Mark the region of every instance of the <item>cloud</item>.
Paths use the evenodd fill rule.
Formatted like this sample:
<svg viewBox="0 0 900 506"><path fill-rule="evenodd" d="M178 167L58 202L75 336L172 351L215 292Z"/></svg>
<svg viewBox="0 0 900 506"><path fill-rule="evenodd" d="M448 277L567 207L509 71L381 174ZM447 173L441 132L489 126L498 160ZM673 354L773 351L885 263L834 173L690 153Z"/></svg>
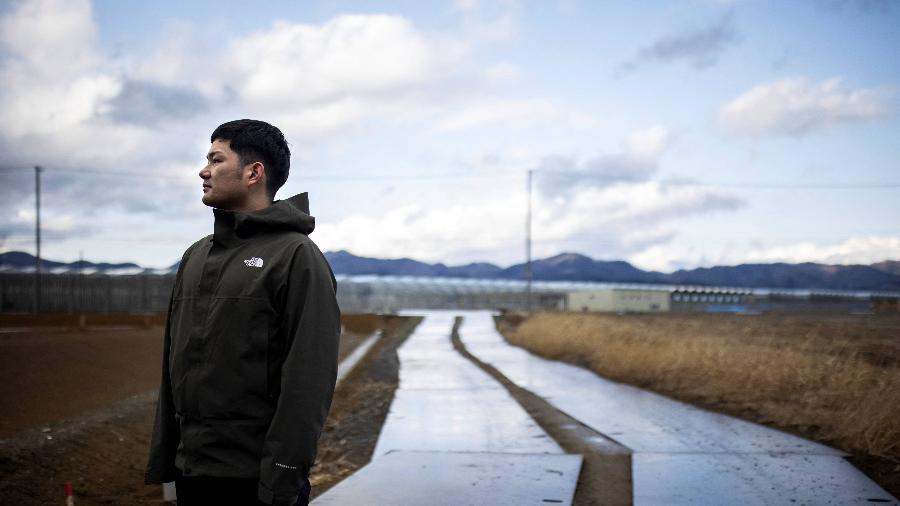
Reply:
<svg viewBox="0 0 900 506"><path fill-rule="evenodd" d="M790 263L811 262L830 264L870 264L882 261L900 259L900 237L882 236L859 236L850 238L842 242L829 244L818 244L811 242L803 242L787 245L763 248L749 249L741 262L765 263L776 262L786 262Z"/></svg>
<svg viewBox="0 0 900 506"><path fill-rule="evenodd" d="M209 214L200 202L196 182L210 128L233 117L263 117L282 128L299 153L337 139L344 143L355 130L407 122L428 127L436 120L450 130L486 125L529 125L546 122L574 125L590 120L550 99L491 100L495 87L516 79L521 71L511 63L472 61L477 48L513 38L518 28L516 3L460 5L458 28L445 32L426 31L402 15L340 15L319 23L276 22L249 34L169 20L149 51L119 55L104 52L89 0L35 0L8 4L0 13L0 148L5 154L4 165L22 167L21 177L4 174L0 192L0 235L27 245L31 227L19 218L33 206L33 183L29 167L37 163L48 168L42 179L44 217L54 247L69 254L73 244L96 239L118 240L123 234L142 235L206 231ZM439 214L405 215L400 211L387 217L426 227L443 219ZM425 232L425 244L436 244L439 231ZM111 260L114 249L90 252ZM432 253L409 246L408 250L424 256ZM470 248L473 254L495 247L487 240L485 250ZM175 261L178 250L163 262ZM155 245L157 253L171 246ZM177 219L178 227L163 228ZM353 230L352 218L343 228Z"/></svg>
<svg viewBox="0 0 900 506"><path fill-rule="evenodd" d="M108 114L114 122L129 123L139 125L158 125L163 122L188 119L208 110L208 99L195 90L145 81L129 80L123 82L120 91L109 103Z"/></svg>
<svg viewBox="0 0 900 506"><path fill-rule="evenodd" d="M795 77L756 86L724 105L719 114L723 123L736 132L751 135L777 135L800 136L838 124L868 121L891 115L890 99L894 91L887 88L864 88L848 91L843 85L842 79L838 77L819 82L804 77Z"/></svg>
<svg viewBox="0 0 900 506"><path fill-rule="evenodd" d="M520 23L520 9L518 0L495 0L491 1L471 0L454 0L451 10L460 15L461 19L463 37L476 43L506 42L517 38L521 30Z"/></svg>
<svg viewBox="0 0 900 506"><path fill-rule="evenodd" d="M400 15L341 15L320 24L277 22L267 29L223 39L217 52L209 49L203 39L222 38L223 34L194 34L191 25L171 22L165 29L158 50L150 54L112 58L100 50L90 2L83 1L34 0L15 4L2 14L0 42L0 147L17 147L14 162L91 167L95 169L130 167L135 158L146 159L141 147L150 142L168 147L158 154L183 162L203 135L185 136L184 131L199 131L233 116L264 116L284 129L296 143L355 126L369 119L391 120L426 116L442 105L466 100L466 96L450 83L460 80L454 73L468 46L453 38L426 34Z"/></svg>
<svg viewBox="0 0 900 506"><path fill-rule="evenodd" d="M812 262L826 264L846 265L855 264L869 265L880 261L900 259L900 237L890 236L858 236L848 238L840 242L824 243L805 241L774 246L749 245L745 246L728 243L717 251L707 246L698 250L691 248L687 251L678 251L666 245L655 245L626 257L630 262L642 268L668 272L681 268L693 268L701 266L728 265L736 265L750 263L795 263Z"/></svg>
<svg viewBox="0 0 900 506"><path fill-rule="evenodd" d="M460 205L427 208L413 204L396 207L380 215L358 213L333 223L324 223L316 229L317 244L328 250L346 249L356 254L386 258L407 257L429 261L474 261L495 258L514 242L519 242L515 237L522 227L511 228L511 224L522 225L524 202L521 195L511 195L508 191L506 197L478 198Z"/></svg>
<svg viewBox="0 0 900 506"><path fill-rule="evenodd" d="M622 70L633 70L642 65L662 62L687 61L697 68L706 68L715 65L721 53L730 46L737 44L738 36L730 16L724 16L705 26L687 28L678 33L667 35L657 40L650 45L642 48L630 59L621 65Z"/></svg>
<svg viewBox="0 0 900 506"><path fill-rule="evenodd" d="M576 187L605 185L622 182L639 182L647 180L658 171L660 158L670 144L670 134L665 127L655 126L650 128L633 132L622 145L618 152L602 154L590 159L579 161L569 157L555 155L544 158L537 168L539 189L550 195L562 194Z"/></svg>
<svg viewBox="0 0 900 506"><path fill-rule="evenodd" d="M437 123L436 130L440 132L447 132L461 130L489 125L513 128L530 127L541 124L560 124L573 127L584 127L592 125L596 122L588 115L570 110L556 100L540 98L530 99L501 99L485 100L471 104L441 120Z"/></svg>
<svg viewBox="0 0 900 506"><path fill-rule="evenodd" d="M398 206L380 215L359 213L335 222L323 223L317 229L317 244L328 250L346 249L356 254L386 258L410 257L422 260L458 263L489 260L508 264L521 261L524 236L525 202L524 194L504 187L495 189L491 194L474 196L470 201L444 207ZM742 207L743 201L726 193L686 185L670 186L653 181L609 187L576 189L566 199L536 195L534 205L534 251L537 256L547 256L564 251L579 251L598 258L622 258L658 244L667 243L677 236L677 224L687 216L729 211Z"/></svg>
<svg viewBox="0 0 900 506"><path fill-rule="evenodd" d="M120 83L106 71L101 58L96 54L95 30L91 20L91 6L88 2L44 0L18 3L0 19L0 106L3 117L3 132L5 136L19 138L32 134L52 134L77 125L103 111L105 101L115 96L120 90Z"/></svg>
<svg viewBox="0 0 900 506"><path fill-rule="evenodd" d="M443 75L442 69L453 60L452 51L445 51L439 40L430 38L416 30L410 21L400 16L380 15L341 15L319 26L278 22L270 29L235 41L229 55L237 79L236 90L241 99L254 106L266 109L327 102L347 96L381 96L426 83Z"/></svg>
<svg viewBox="0 0 900 506"><path fill-rule="evenodd" d="M500 62L487 68L485 73L488 82L495 83L500 83L519 81L523 75L523 72L520 67L509 62Z"/></svg>

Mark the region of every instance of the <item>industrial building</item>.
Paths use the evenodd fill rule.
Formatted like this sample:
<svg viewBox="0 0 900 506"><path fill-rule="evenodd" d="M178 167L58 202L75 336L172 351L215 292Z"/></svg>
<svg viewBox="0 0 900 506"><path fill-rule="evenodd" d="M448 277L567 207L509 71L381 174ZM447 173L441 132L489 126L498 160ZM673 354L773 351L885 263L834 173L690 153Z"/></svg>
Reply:
<svg viewBox="0 0 900 506"><path fill-rule="evenodd" d="M666 312L670 310L671 299L669 291L656 289L620 288L609 288L600 290L573 292L568 294L566 300L566 307L568 311L588 312L614 312L618 313L631 312Z"/></svg>
<svg viewBox="0 0 900 506"><path fill-rule="evenodd" d="M636 286L603 288L595 290L571 292L567 294L565 310L573 312L611 312L618 313L641 312L746 312L750 306L757 302L752 289L709 287L677 286L661 286L649 285L645 287Z"/></svg>

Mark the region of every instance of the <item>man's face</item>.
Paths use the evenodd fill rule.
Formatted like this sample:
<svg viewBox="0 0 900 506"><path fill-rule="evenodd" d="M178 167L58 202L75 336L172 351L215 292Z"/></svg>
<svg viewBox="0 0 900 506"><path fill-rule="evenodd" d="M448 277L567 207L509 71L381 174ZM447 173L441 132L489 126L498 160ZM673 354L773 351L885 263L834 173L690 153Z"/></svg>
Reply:
<svg viewBox="0 0 900 506"><path fill-rule="evenodd" d="M241 163L238 154L231 150L230 141L218 139L212 143L207 156L207 164L198 174L203 180L203 192L202 201L205 205L221 209L238 209L242 207L248 198L249 190L244 181L244 168Z"/></svg>

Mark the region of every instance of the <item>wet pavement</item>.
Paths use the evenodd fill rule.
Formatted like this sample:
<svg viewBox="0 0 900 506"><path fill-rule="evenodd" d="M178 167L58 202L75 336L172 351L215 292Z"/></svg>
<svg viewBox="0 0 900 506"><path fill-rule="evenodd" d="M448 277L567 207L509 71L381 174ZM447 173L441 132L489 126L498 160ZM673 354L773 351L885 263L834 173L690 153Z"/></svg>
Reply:
<svg viewBox="0 0 900 506"><path fill-rule="evenodd" d="M496 368L514 383L535 393L560 410L632 450L633 495L635 504L869 504L896 500L846 461L842 452L808 440L724 415L710 412L640 389L606 380L583 368L541 358L506 343L496 330L489 311L460 313L466 318L459 331L461 340L473 355Z"/></svg>
<svg viewBox="0 0 900 506"><path fill-rule="evenodd" d="M426 317L398 351L400 363L400 382L374 451L372 462L316 499L312 504L433 504L438 505L571 504L582 461L581 455L567 455L528 415L500 384L454 350L450 338L456 312L419 312Z"/></svg>

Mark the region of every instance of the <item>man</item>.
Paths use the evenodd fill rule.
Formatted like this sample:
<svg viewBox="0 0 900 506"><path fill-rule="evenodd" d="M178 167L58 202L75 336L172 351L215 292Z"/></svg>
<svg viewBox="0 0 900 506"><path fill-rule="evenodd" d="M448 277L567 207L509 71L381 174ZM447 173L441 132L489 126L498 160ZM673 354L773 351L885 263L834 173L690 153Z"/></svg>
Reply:
<svg viewBox="0 0 900 506"><path fill-rule="evenodd" d="M212 133L207 165L198 173L203 181L203 203L214 208L214 232L186 249L178 269L167 316L160 392L145 482L149 484L175 481L179 505L307 504L310 490L308 475L316 454L318 439L331 403L335 384L340 324L334 275L320 250L307 236L314 230L314 218L309 215L307 193L273 202L274 195L289 176L290 152L281 131L266 122L243 119L222 124Z"/></svg>

